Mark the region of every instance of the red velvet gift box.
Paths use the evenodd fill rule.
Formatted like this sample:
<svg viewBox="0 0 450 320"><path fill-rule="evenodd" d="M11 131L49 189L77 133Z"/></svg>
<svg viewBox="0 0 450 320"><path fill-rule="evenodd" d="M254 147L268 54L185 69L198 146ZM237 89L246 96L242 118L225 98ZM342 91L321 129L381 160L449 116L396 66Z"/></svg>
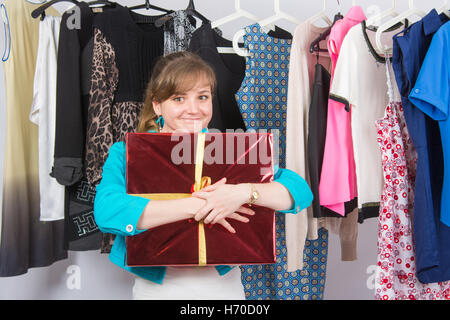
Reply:
<svg viewBox="0 0 450 320"><path fill-rule="evenodd" d="M190 197L192 192L196 191L225 177L228 184L249 183L261 183L273 181L273 135L269 133L256 133L249 133L129 133L126 140L127 160L127 194L158 200L163 200ZM248 217L250 221L245 223L232 219L226 219L237 232L233 234L218 224L211 225L189 219L152 228L137 235L127 237L127 266L172 266L264 264L275 263L275 211L267 208L254 205L252 207L256 214Z"/></svg>

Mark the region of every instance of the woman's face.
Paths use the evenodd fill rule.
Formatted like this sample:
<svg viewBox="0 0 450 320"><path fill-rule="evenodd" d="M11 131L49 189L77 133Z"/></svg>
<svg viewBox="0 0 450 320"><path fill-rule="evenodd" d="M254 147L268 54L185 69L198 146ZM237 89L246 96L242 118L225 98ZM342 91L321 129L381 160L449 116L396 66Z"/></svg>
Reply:
<svg viewBox="0 0 450 320"><path fill-rule="evenodd" d="M207 127L212 117L212 96L210 84L205 80L197 82L199 83L188 91L179 95L175 95L161 103L153 102L153 106L155 111L158 116L162 115L164 122L164 126L161 132L173 132L178 130L183 131L198 132Z"/></svg>

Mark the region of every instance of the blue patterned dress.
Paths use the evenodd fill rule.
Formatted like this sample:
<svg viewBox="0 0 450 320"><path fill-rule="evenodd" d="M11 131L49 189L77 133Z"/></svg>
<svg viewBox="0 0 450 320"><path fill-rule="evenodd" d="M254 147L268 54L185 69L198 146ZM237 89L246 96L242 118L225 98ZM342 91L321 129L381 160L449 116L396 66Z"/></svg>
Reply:
<svg viewBox="0 0 450 320"><path fill-rule="evenodd" d="M278 130L279 166L285 169L286 129L287 89L290 51L292 40L271 37L256 23L245 28L244 43L251 55L247 57L245 77L236 95L240 110L247 130ZM276 213L276 249L277 259L275 264L241 266L242 278L246 299L251 300L287 300L291 299L306 300L318 300L323 299L325 282L328 246L328 231L320 228L318 240L306 240L304 254L304 268L295 272L287 272L287 252L285 238L285 219L284 214Z"/></svg>

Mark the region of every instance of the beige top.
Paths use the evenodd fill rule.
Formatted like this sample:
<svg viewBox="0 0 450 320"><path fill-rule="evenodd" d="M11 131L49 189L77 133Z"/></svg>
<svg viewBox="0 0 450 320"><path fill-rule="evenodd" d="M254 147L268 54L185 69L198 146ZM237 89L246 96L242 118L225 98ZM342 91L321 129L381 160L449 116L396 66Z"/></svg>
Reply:
<svg viewBox="0 0 450 320"><path fill-rule="evenodd" d="M303 177L310 184L308 169L307 156L308 121L311 98L311 90L314 79L314 71L317 60L316 55L309 52L309 48L312 41L329 27L316 27L308 20L297 26L293 38L290 60L287 100L286 155L286 168L294 171ZM318 238L318 229L324 227L341 236L342 260L354 260L356 256L357 212L351 214L346 218L322 218L318 219L313 217L312 206L295 215L286 215L287 272L292 272L303 268L303 252L306 239L314 240ZM320 53L319 63L330 72L332 63L328 53ZM326 48L326 40L320 47Z"/></svg>

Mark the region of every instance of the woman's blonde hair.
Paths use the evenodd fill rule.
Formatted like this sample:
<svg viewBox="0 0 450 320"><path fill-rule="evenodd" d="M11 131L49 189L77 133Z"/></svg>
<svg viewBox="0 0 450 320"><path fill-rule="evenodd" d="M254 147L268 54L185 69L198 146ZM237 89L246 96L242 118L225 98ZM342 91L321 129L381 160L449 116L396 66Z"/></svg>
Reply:
<svg viewBox="0 0 450 320"><path fill-rule="evenodd" d="M211 91L213 94L216 86L216 79L214 71L207 63L194 53L184 51L167 55L159 58L154 67L150 79L145 95L144 104L140 114L137 132L145 132L149 130L153 130L160 131L156 121L158 117L155 112L153 106L154 101L160 103L176 95L185 93L190 90L198 83L199 79L206 79L211 86Z"/></svg>

